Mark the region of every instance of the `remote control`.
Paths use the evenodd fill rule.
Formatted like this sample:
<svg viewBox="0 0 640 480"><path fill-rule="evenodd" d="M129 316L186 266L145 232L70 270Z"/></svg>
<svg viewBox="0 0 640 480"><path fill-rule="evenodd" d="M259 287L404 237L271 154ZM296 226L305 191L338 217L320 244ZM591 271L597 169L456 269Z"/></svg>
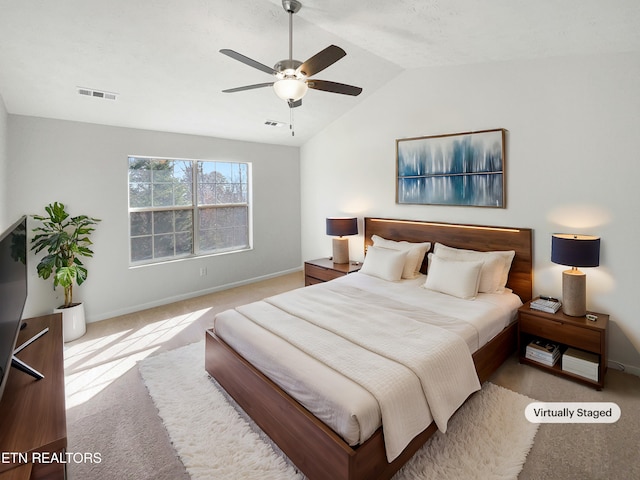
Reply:
<svg viewBox="0 0 640 480"><path fill-rule="evenodd" d="M540 299L549 301L554 302L559 302L559 300L557 298L548 296L540 295Z"/></svg>

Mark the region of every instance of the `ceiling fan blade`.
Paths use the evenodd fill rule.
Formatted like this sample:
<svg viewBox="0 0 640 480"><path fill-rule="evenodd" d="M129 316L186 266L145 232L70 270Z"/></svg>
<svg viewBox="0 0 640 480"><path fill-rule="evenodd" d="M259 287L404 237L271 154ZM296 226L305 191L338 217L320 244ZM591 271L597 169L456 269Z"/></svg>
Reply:
<svg viewBox="0 0 640 480"><path fill-rule="evenodd" d="M230 57L247 65L262 71L269 74L276 75L278 72L272 68L254 60L239 53L229 49L221 49L220 53L224 54Z"/></svg>
<svg viewBox="0 0 640 480"><path fill-rule="evenodd" d="M273 86L273 82L269 82L267 83L263 83L250 85L228 89L221 91L224 93L231 93L248 90L266 87Z"/></svg>
<svg viewBox="0 0 640 480"><path fill-rule="evenodd" d="M301 65L298 67L297 71L308 77L310 77L328 67L346 55L346 52L341 48L331 44L330 46L321 51L307 60Z"/></svg>
<svg viewBox="0 0 640 480"><path fill-rule="evenodd" d="M313 89L318 90L347 95L356 96L362 92L362 88L350 85L334 82L322 80L307 80L307 86Z"/></svg>

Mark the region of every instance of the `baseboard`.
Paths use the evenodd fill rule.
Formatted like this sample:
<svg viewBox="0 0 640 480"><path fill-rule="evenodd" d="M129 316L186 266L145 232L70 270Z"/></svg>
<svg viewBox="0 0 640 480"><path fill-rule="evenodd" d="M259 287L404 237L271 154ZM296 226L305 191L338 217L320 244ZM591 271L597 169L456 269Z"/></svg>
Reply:
<svg viewBox="0 0 640 480"><path fill-rule="evenodd" d="M243 280L188 293L164 298L155 301L110 311L86 319L87 323L92 323L108 319L119 316L133 313L151 308L157 307L184 300L225 290L266 280L288 274L302 271L303 267L301 266L295 268L270 274Z"/></svg>

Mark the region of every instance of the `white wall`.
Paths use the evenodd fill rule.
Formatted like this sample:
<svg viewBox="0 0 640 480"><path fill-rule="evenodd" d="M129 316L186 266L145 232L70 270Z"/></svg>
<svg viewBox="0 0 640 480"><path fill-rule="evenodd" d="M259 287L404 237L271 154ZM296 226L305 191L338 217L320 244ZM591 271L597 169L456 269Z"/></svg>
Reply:
<svg viewBox="0 0 640 480"><path fill-rule="evenodd" d="M559 232L601 235L601 267L587 270L588 308L612 315L609 357L640 373L640 320L636 306L637 282L634 277L640 269L640 250L636 244L640 234L640 213L638 133L640 125L640 53L511 62L406 71L304 145L301 150L302 224L302 251L304 260L330 255L331 244L323 229L325 216L341 214L525 227L534 228L534 292L561 296L561 272L566 268L550 262L550 234ZM507 209L395 205L395 139L487 129L507 128ZM351 238L352 257L362 258L362 236Z"/></svg>
<svg viewBox="0 0 640 480"><path fill-rule="evenodd" d="M2 96L0 94L0 232L3 232L13 221L8 217L8 196L7 192L8 188L8 177L7 172L8 168L7 145L8 144L7 137L7 122L8 116Z"/></svg>
<svg viewBox="0 0 640 480"><path fill-rule="evenodd" d="M8 115L9 163L11 171L9 215L16 218L22 214L44 214L44 206L55 201L63 202L72 216L84 214L102 219L93 237L95 257L85 260L90 273L87 282L75 290L74 300L84 301L88 321L98 320L298 269L301 265L300 232L299 148L130 129L12 115ZM180 158L253 161L254 248L250 251L178 261L129 269L127 196L128 160L130 154ZM52 291L52 282L39 279L36 273L37 260L32 254L28 260L32 268L25 317L43 314L58 306L63 299L63 290ZM200 276L201 267L207 267L207 276Z"/></svg>

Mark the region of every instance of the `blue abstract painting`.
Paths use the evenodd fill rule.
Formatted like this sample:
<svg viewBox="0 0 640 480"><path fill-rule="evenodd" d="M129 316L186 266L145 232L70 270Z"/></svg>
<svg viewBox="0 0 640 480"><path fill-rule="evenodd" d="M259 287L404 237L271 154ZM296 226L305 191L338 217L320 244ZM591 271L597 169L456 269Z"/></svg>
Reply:
<svg viewBox="0 0 640 480"><path fill-rule="evenodd" d="M396 141L397 161L397 203L405 204L458 205L504 208L504 151L505 129L492 130L416 138L400 139Z"/></svg>

